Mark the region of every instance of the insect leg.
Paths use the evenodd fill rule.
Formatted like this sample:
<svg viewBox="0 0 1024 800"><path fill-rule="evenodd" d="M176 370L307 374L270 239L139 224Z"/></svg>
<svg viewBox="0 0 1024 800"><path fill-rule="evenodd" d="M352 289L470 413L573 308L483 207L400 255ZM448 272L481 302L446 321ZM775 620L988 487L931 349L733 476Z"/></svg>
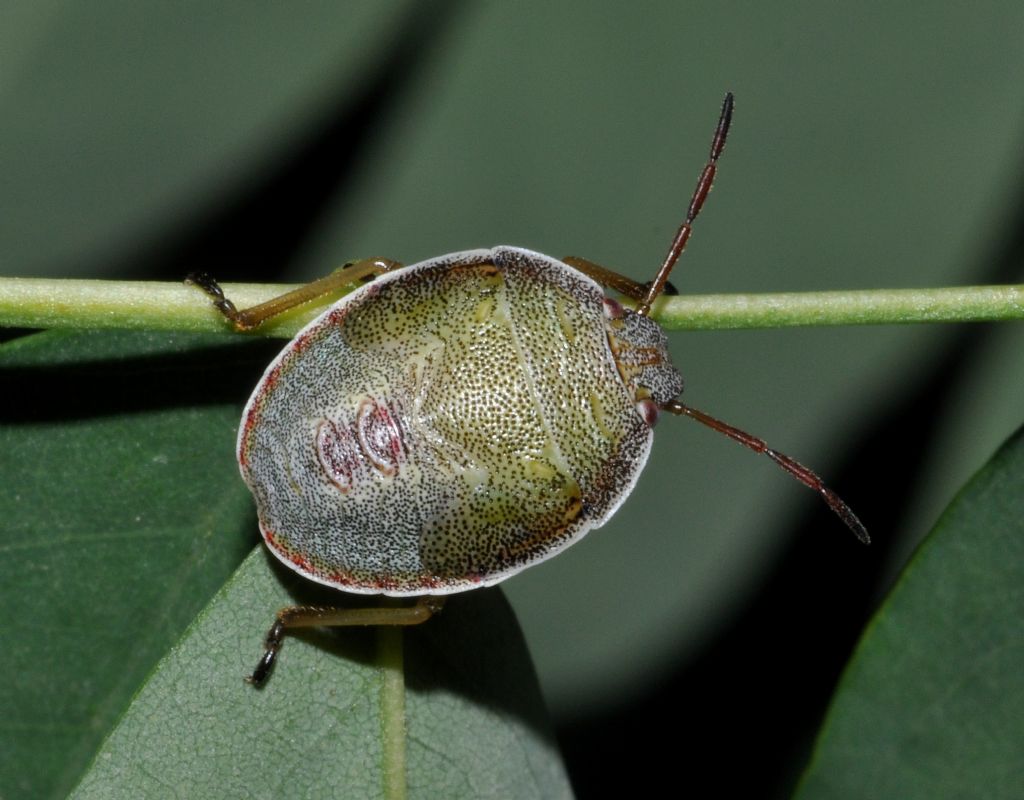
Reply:
<svg viewBox="0 0 1024 800"><path fill-rule="evenodd" d="M227 298L217 281L205 272L191 273L184 282L198 286L213 299L215 307L229 320L238 331L247 331L284 312L365 278L400 268L400 263L388 259L372 258L350 263L326 276L270 300L247 309L238 310L232 301Z"/></svg>
<svg viewBox="0 0 1024 800"><path fill-rule="evenodd" d="M628 277L582 257L568 256L561 259L566 264L591 278L604 287L612 289L626 297L639 301L645 297L650 287L650 282L640 283ZM666 283L662 294L674 296L678 294L678 290L670 283Z"/></svg>
<svg viewBox="0 0 1024 800"><path fill-rule="evenodd" d="M272 669L286 633L289 629L303 627L392 626L404 626L421 624L443 608L445 598L436 596L420 596L413 606L383 606L363 608L347 608L304 606L292 606L281 609L266 636L264 653L252 674L245 679L249 683L258 687L264 683Z"/></svg>
<svg viewBox="0 0 1024 800"><path fill-rule="evenodd" d="M643 299L647 292L647 286L635 281L628 277L581 257L570 256L562 258L562 261L575 269L591 278L601 285L612 289L627 297L638 301Z"/></svg>

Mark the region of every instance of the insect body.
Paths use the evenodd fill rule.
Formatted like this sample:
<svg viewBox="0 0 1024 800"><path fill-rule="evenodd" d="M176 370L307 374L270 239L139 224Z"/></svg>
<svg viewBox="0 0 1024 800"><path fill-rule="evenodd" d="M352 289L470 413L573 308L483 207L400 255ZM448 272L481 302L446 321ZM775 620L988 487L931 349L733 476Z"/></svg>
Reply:
<svg viewBox="0 0 1024 800"><path fill-rule="evenodd" d="M686 243L711 186L732 116L732 96L727 94L710 151L687 214L654 281L643 285L581 258L556 259L514 247L459 252L406 267L383 259L365 260L265 304L239 312L208 275L190 276L238 328L247 329L321 294L370 276L375 279L339 301L301 331L269 366L244 411L238 439L238 459L243 476L255 496L262 533L273 554L305 577L350 592L419 597L417 604L402 608L334 609L295 607L282 610L267 637L265 654L250 680L259 685L268 675L287 629L300 625L419 624L437 610L444 595L493 584L559 552L608 519L632 489L646 461L659 411L689 416L766 455L818 493L865 542L868 534L850 510L814 473L750 435L677 401L684 383L668 357L666 336L648 314ZM635 312L604 296L602 284L638 301Z"/></svg>
<svg viewBox="0 0 1024 800"><path fill-rule="evenodd" d="M243 476L256 497L263 536L277 556L309 578L349 591L405 595L455 592L494 583L564 548L612 515L643 469L652 440L649 404L665 404L681 392L682 380L667 358L665 335L654 321L606 302L600 285L557 260L520 249L501 247L449 255L385 274L340 302L301 332L270 366L243 415L237 453Z"/></svg>

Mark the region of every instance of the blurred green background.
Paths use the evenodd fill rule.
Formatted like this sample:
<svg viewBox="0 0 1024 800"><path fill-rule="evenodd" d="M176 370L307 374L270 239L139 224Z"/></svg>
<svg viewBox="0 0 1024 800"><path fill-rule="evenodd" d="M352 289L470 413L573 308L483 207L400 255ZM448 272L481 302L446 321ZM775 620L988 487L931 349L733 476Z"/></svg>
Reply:
<svg viewBox="0 0 1024 800"><path fill-rule="evenodd" d="M726 90L735 92L737 111L716 186L673 281L685 293L933 286L1024 281L1024 7L1019 3L868 4L375 2L275 4L40 3L8 5L0 14L0 273L16 276L178 279L200 267L225 280L302 280L351 259L378 254L410 263L445 252L499 244L588 257L644 280L652 276L686 208ZM784 786L792 763L783 756L805 745L866 616L954 491L1020 423L1024 406L1024 331L1018 324L672 334L672 354L687 380L687 401L763 437L823 474L862 516L877 541L866 551L807 492L754 455L684 421L664 420L640 486L611 523L562 556L516 577L504 585L526 633L580 796L599 784L605 754L648 769L679 752L732 747ZM651 729L652 719L670 725L675 740ZM792 731L781 744L770 742L779 726Z"/></svg>

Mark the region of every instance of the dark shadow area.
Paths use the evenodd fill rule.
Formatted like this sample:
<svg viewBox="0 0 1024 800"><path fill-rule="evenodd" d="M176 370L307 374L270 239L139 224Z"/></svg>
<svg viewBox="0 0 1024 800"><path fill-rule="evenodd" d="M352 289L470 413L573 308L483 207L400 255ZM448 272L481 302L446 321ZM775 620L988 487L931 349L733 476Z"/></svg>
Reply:
<svg viewBox="0 0 1024 800"><path fill-rule="evenodd" d="M8 342L36 332L30 329L18 328L0 328L0 346Z"/></svg>
<svg viewBox="0 0 1024 800"><path fill-rule="evenodd" d="M681 785L698 794L713 787L715 796L789 797L805 764L839 677L882 592L888 561L938 430L950 412L951 393L991 341L997 324L953 325L935 333L941 342L938 354L910 377L882 414L857 435L831 485L863 518L874 540L868 549L835 532L841 526L823 506L778 535L790 539L766 578L726 629L721 630L694 660L681 656L679 669L632 704L592 716L582 716L559 727L558 736L579 798L604 797L609 786L627 778L636 795L659 794L665 785ZM978 260L977 283L1019 283L1024 254L1024 185L1005 238Z"/></svg>
<svg viewBox="0 0 1024 800"><path fill-rule="evenodd" d="M76 338L82 347L97 346L116 341L115 347L121 348L124 355L40 365L13 365L0 367L0 417L7 423L37 423L129 414L163 409L196 407L230 403L238 404L239 413L267 364L281 347L281 341L234 338L205 334L162 334L156 340L175 352L129 353L133 342L148 344L154 339L150 334L120 332L63 334L68 338Z"/></svg>
<svg viewBox="0 0 1024 800"><path fill-rule="evenodd" d="M450 596L442 612L424 625L408 631L406 653L407 687L414 692L446 691L459 694L506 717L517 717L545 739L554 742L555 738L530 655L515 615L500 588L493 587Z"/></svg>
<svg viewBox="0 0 1024 800"><path fill-rule="evenodd" d="M178 280L190 271L207 270L221 280L266 281L276 279L319 224L322 218L358 170L378 131L395 108L414 91L424 62L445 43L445 35L464 8L462 3L434 0L408 5L408 13L393 30L390 44L381 49L388 55L367 61L362 79L354 82L339 74L339 92L326 114L312 123L310 129L279 146L277 153L268 153L262 171L239 184L227 186L204 207L197 210L186 227L161 236L125 258L121 264L101 266L106 277Z"/></svg>

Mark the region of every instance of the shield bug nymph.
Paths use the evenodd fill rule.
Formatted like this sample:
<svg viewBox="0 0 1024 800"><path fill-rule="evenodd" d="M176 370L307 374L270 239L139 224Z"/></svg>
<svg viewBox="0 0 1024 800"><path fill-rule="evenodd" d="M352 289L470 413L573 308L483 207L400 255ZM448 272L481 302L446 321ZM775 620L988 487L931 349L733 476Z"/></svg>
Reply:
<svg viewBox="0 0 1024 800"><path fill-rule="evenodd" d="M238 330L248 330L299 304L357 281L365 282L300 331L269 366L243 412L236 449L242 475L255 497L262 534L274 556L307 578L343 591L419 598L412 606L352 609L293 606L280 611L266 639L264 655L249 680L257 685L266 680L287 629L304 626L420 624L439 609L445 595L494 584L559 552L608 520L631 491L646 461L659 413L689 416L769 458L820 495L863 541L869 540L862 524L816 474L758 439L678 401L683 379L668 358L666 334L649 315L685 245L712 185L731 122L734 98L726 96L706 162L684 219L654 279L644 285L580 257L559 260L513 246L458 252L406 267L386 259L365 259L264 304L238 311L209 275L190 275ZM637 302L635 312L604 295L607 287Z"/></svg>

